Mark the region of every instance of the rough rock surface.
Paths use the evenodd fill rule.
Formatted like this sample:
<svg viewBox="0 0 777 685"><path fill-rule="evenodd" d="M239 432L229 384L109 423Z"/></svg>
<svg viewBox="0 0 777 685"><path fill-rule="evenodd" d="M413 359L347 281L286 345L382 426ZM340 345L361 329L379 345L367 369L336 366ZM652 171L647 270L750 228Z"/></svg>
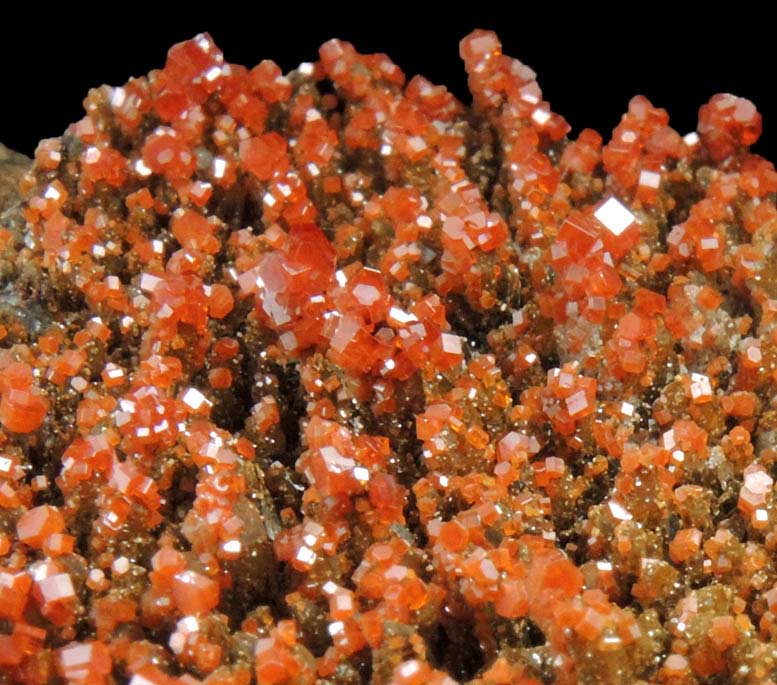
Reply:
<svg viewBox="0 0 777 685"><path fill-rule="evenodd" d="M0 214L12 203L19 198L18 188L18 184L21 177L31 164L31 160L22 154L12 151L0 142Z"/></svg>

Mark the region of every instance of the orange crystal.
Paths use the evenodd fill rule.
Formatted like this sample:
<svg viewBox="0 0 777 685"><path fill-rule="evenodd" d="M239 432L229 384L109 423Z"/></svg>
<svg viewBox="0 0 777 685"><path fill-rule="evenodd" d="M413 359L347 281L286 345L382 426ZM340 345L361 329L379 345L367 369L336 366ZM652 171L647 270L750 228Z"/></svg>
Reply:
<svg viewBox="0 0 777 685"><path fill-rule="evenodd" d="M477 30L459 44L473 104L418 75L410 79L384 54L366 55L336 39L287 76L269 59L251 69L230 63L206 33L172 47L164 67L120 86L90 90L85 115L60 138L42 141L21 184L22 202L2 215L0 265L9 293L0 306L0 681L21 684L274 685L508 685L628 683L773 682L777 620L774 412L777 354L777 171L749 148L761 136L762 118L748 99L716 94L699 111L697 132L682 136L670 126L668 112L637 95L608 139L587 128L570 140L571 127L546 101L532 69L506 54L494 32Z"/></svg>

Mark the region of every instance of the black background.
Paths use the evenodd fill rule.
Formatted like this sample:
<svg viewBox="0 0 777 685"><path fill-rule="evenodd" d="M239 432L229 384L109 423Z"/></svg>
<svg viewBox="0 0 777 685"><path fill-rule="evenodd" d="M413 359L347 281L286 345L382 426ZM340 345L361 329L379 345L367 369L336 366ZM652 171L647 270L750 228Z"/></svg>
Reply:
<svg viewBox="0 0 777 685"><path fill-rule="evenodd" d="M266 57L276 60L286 72L303 61L315 61L319 45L332 36L352 41L361 52L386 52L409 76L420 73L468 101L465 75L458 54L458 41L475 27L497 30L506 52L536 69L545 98L571 123L573 137L583 127L597 128L607 140L632 95L640 93L670 112L671 123L682 135L695 128L698 107L716 92L731 92L752 99L764 117L764 135L753 150L773 160L777 155L777 99L775 93L777 59L772 25L748 4L732 5L725 11L705 6L680 16L675 10L650 3L630 3L603 9L577 3L575 12L556 4L511 4L498 12L449 5L431 9L420 3L407 7L375 1L334 12L334 3L315 10L301 4L254 4L233 8L220 2L198 9L191 4L162 17L161 9L129 3L105 3L94 9L76 3L59 15L41 7L39 12L6 23L0 43L0 142L31 155L39 138L60 135L68 124L83 116L82 101L89 88L104 83L115 85L164 65L166 50L174 43L208 30L229 61L252 66Z"/></svg>

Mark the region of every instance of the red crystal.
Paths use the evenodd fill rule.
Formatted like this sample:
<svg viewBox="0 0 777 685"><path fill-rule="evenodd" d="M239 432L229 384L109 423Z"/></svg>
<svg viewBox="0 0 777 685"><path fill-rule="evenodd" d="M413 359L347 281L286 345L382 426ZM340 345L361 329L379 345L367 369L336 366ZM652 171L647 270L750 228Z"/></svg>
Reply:
<svg viewBox="0 0 777 685"><path fill-rule="evenodd" d="M288 76L267 59L251 69L228 63L207 33L171 47L165 67L120 86L90 90L85 115L59 139L42 141L20 186L23 201L2 214L0 266L9 290L0 306L0 681L27 684L233 685L377 682L389 685L475 685L609 683L771 682L777 615L773 403L777 383L776 172L768 161L748 151L761 134L761 117L749 100L718 94L699 110L698 132L683 137L670 126L668 112L637 95L607 140L588 128L570 141L570 125L550 108L530 67L507 55L495 33L475 30L459 44L473 105L418 75L409 80L385 54L362 55L349 43L334 39Z"/></svg>

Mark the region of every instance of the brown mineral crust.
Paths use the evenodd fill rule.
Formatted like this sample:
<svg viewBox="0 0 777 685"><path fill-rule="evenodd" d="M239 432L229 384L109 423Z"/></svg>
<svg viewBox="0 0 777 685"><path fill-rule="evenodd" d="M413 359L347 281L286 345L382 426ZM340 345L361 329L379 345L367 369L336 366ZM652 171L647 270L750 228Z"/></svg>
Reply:
<svg viewBox="0 0 777 685"><path fill-rule="evenodd" d="M29 158L8 148L0 142L0 213L4 212L13 203L19 199L18 183L22 175L29 169L31 162Z"/></svg>
<svg viewBox="0 0 777 685"><path fill-rule="evenodd" d="M777 174L770 162L748 151L761 133L761 116L746 99L720 93L700 108L697 132L680 136L664 111L637 95L608 140L588 128L571 140L568 122L549 108L530 68L503 54L495 33L475 30L459 44L473 100L469 107L419 75L409 80L386 55L365 55L336 39L287 76L268 59L251 69L227 63L207 33L170 48L165 67L121 86L90 90L83 119L38 146L33 166L9 196L0 234L0 683L71 685L319 685L764 684L777 682L776 440L777 290Z"/></svg>
<svg viewBox="0 0 777 685"><path fill-rule="evenodd" d="M10 149L0 143L0 231L0 239L5 246L8 241L20 241L24 228L24 221L20 210L21 199L19 187L19 182L24 173L28 171L31 165L31 160L25 156ZM5 284L15 276L11 265L4 259L0 265L0 280ZM13 303L16 293L5 292L3 296L9 299L9 304Z"/></svg>

